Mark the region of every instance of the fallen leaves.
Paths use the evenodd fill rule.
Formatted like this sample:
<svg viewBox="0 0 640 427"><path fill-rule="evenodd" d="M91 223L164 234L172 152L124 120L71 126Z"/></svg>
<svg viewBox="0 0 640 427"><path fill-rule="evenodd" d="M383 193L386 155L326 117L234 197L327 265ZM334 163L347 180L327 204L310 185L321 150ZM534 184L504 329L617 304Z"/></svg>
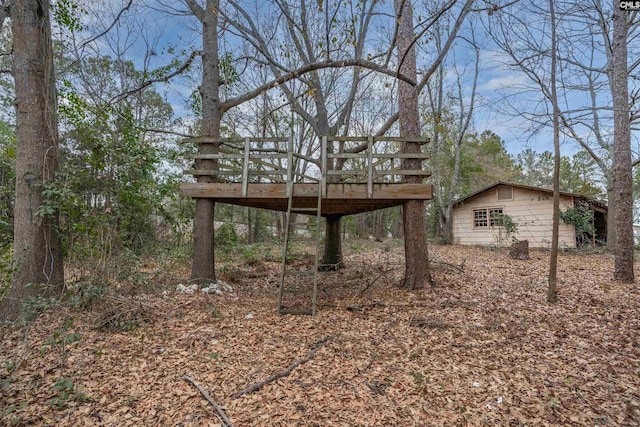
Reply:
<svg viewBox="0 0 640 427"><path fill-rule="evenodd" d="M235 426L246 426L503 425L640 425L640 295L636 286L612 283L613 261L608 255L565 253L559 257L560 303L552 306L545 303L547 252L531 250L532 260L510 260L506 251L491 251L480 248L433 246L435 290L407 291L393 287L401 280L403 262L400 244L388 251L376 249L349 254L345 271L322 273L318 317L275 316L277 263L259 263L260 272L233 284L238 298L202 295L145 296L145 322L128 330L99 331L95 327L100 311L93 315L61 307L40 316L28 331L2 326L0 349L0 424L75 426L172 425L195 426L221 425L214 407L183 378L186 374L207 390ZM332 335L309 359L254 392L232 399L243 387L268 379L308 356L315 342ZM122 305L120 313L134 312Z"/></svg>

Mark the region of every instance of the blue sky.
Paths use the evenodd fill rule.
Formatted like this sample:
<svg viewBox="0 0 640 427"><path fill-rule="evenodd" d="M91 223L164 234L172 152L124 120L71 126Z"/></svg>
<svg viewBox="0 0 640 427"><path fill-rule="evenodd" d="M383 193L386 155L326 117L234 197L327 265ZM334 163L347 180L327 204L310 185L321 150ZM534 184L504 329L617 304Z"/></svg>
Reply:
<svg viewBox="0 0 640 427"><path fill-rule="evenodd" d="M504 96L517 86L528 82L524 76L505 65L506 59L488 40L480 40L484 44L481 54L481 71L478 84L478 101L473 123L474 130L481 132L487 128L502 137L506 142L508 151L515 155L527 147L537 151L552 150L551 129L546 129L535 135L528 134L529 123L523 118L503 113L499 107L504 106ZM160 12L156 9L142 9L143 15L136 17L134 12L125 15L126 21L134 30L136 25L143 27L148 38L154 40L156 53L151 62L152 66L164 65L173 56L166 53L166 48L173 47L177 53L184 49L187 53L194 47L198 47L200 43L195 19L183 16L177 16ZM168 84L158 85L156 90L165 94L172 104L177 115L186 117L191 113L184 101L193 90L197 89L198 81L187 78L176 78ZM128 58L142 64L141 59L148 47L141 38L134 42L124 37L124 31L112 30L108 36L112 42L116 40L118 44L132 43L125 53ZM107 2L113 9L102 17L102 24L110 22L109 16L113 16L126 1L122 0ZM572 154L577 148L576 142L568 141L562 145L563 154ZM465 43L457 43L455 59L465 60ZM106 40L100 50L106 54L114 55L107 46ZM534 100L522 99L523 106ZM176 8L185 9L176 5L181 2L172 2ZM634 135L634 146L637 145L637 135Z"/></svg>

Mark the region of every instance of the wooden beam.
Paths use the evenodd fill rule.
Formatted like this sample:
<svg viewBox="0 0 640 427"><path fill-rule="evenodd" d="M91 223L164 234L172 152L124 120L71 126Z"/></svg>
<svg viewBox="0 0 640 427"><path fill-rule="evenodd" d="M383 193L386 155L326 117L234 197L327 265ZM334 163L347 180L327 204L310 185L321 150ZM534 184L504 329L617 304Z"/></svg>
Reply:
<svg viewBox="0 0 640 427"><path fill-rule="evenodd" d="M403 205L403 200L370 200L363 200L351 201L347 204L339 200L324 202L321 208L321 215L325 216L330 215L349 215ZM245 206L263 209L285 212L287 211L287 199L248 199L238 198L236 199L216 199L216 203L223 203L240 206ZM301 206L292 208L292 212L307 215L316 215L315 211L312 213L304 208L313 205L314 199L308 199L308 206Z"/></svg>
<svg viewBox="0 0 640 427"><path fill-rule="evenodd" d="M400 137L378 136L373 137L374 142L402 142L427 143L430 141L428 137ZM360 142L369 141L367 136L360 137L341 136L328 136L328 141L333 142L333 141L350 142Z"/></svg>
<svg viewBox="0 0 640 427"><path fill-rule="evenodd" d="M182 143L191 143L202 144L207 143L211 144L216 143L236 143L240 144L244 142L244 138L240 137L222 138L216 138L201 136L185 138L182 141ZM253 137L249 139L252 142L286 142L288 139L288 137Z"/></svg>
<svg viewBox="0 0 640 427"><path fill-rule="evenodd" d="M428 200L432 198L432 186L428 184L395 184L373 183L372 197L368 199L367 184L345 184L327 184L327 192L325 200L337 199L347 203L351 200L365 200L369 199L390 200ZM242 191L242 184L238 183L183 183L179 188L182 196L197 198L211 198L218 199L243 198ZM261 183L254 184L250 183L247 188L246 198L259 199L287 199L287 184ZM304 183L293 186L293 198L317 198L317 184L309 183Z"/></svg>

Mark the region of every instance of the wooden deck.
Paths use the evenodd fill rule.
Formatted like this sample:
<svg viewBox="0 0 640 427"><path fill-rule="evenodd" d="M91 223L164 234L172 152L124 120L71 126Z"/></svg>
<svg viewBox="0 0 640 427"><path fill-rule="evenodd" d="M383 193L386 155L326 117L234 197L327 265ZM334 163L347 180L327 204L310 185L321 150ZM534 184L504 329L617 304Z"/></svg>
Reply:
<svg viewBox="0 0 640 427"><path fill-rule="evenodd" d="M339 214L348 215L401 205L408 200L427 200L432 198L432 189L430 184L374 184L372 196L368 197L366 184L341 183L337 184L327 184L326 195L322 200L321 215L328 215ZM267 184L257 183L248 185L246 197L242 195L242 183L182 183L181 188L181 194L186 197L199 198L213 198L218 202L281 211L287 211L288 196L286 184ZM307 183L293 185L293 212L304 213L305 209L314 208L317 204L318 184Z"/></svg>
<svg viewBox="0 0 640 427"><path fill-rule="evenodd" d="M321 193L321 215L348 215L401 205L409 200L428 200L432 198L432 187L428 184L410 184L403 182L406 175L428 177L429 173L421 169L415 170L407 169L404 165L406 159L413 158L423 161L428 158L427 153L402 153L402 144L409 141L398 138L366 138L323 137L315 147L307 147L308 154L300 154L302 148L294 146L293 140L284 138L228 139L222 140L220 153L194 155L195 168L184 172L197 177L215 177L216 182L183 183L180 187L181 195L193 198L211 198L218 202L287 212L289 194L292 194L292 212L305 213L317 207L319 191ZM198 165L201 160L213 160L218 163L215 170L204 170ZM427 142L423 139L412 142Z"/></svg>

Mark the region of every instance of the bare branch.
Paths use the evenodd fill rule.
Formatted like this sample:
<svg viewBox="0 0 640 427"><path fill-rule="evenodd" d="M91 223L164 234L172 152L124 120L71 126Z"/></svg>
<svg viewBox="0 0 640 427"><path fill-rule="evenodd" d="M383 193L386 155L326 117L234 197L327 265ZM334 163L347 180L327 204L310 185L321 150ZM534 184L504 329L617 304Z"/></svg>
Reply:
<svg viewBox="0 0 640 427"><path fill-rule="evenodd" d="M336 335L330 335L319 340L311 346L311 349L307 355L307 356L302 359L297 360L293 362L284 370L276 373L257 383L251 385L233 394L232 398L236 399L246 394L252 393L262 388L263 386L281 378L289 376L295 368L306 363L312 359L320 348Z"/></svg>
<svg viewBox="0 0 640 427"><path fill-rule="evenodd" d="M204 21L205 14L205 10L194 0L184 0L187 6L200 22Z"/></svg>
<svg viewBox="0 0 640 427"><path fill-rule="evenodd" d="M164 129L149 128L143 127L136 127L143 132L150 133L154 133L171 135L186 138L190 138L194 137L194 135L176 131Z"/></svg>
<svg viewBox="0 0 640 427"><path fill-rule="evenodd" d="M108 27L103 31L95 36L83 42L77 49L82 49L87 45L107 34L117 24L124 13L129 10L132 5L133 0L129 0L128 4L123 8L119 12L109 27Z"/></svg>
<svg viewBox="0 0 640 427"><path fill-rule="evenodd" d="M373 62L360 59L350 59L348 60L334 61L330 60L309 64L283 75L272 81L264 84L254 90L224 102L220 106L221 112L224 112L232 108L256 97L265 91L269 90L289 81L297 78L305 74L316 70L328 68L360 67L370 69L379 73L391 76L404 81L414 86L417 84L411 79L397 72L389 70Z"/></svg>
<svg viewBox="0 0 640 427"><path fill-rule="evenodd" d="M568 129L571 136L573 138L578 142L583 149L585 149L598 165L603 172L609 170L604 162L594 151L588 144L575 130L568 122L566 118L561 111L559 116L561 121L564 128Z"/></svg>
<svg viewBox="0 0 640 427"><path fill-rule="evenodd" d="M350 90L349 95L334 124L330 130L330 134L337 134L339 130L351 117L358 89L360 82L364 76L358 70L354 69L353 77ZM360 24L358 32L355 56L357 58L362 58L365 41L368 30L374 10L378 2L377 1L372 1L367 11L363 8L358 20Z"/></svg>
<svg viewBox="0 0 640 427"><path fill-rule="evenodd" d="M484 8L474 8L470 11L475 12L481 12L485 11L490 15L496 12L513 5L519 2L521 0L515 0L510 2L503 5L500 5L494 4L490 2L485 2L490 6L488 6Z"/></svg>
<svg viewBox="0 0 640 427"><path fill-rule="evenodd" d="M184 375L183 378L185 381L191 384L196 387L203 397L213 406L221 420L223 421L225 427L234 427L233 423L230 420L222 407L219 406L215 401L201 385L197 383L194 379L187 375Z"/></svg>
<svg viewBox="0 0 640 427"><path fill-rule="evenodd" d="M157 78L148 80L139 85L138 87L128 91L120 94L112 98L108 103L113 103L121 101L136 93L140 92L149 86L155 83L164 82L168 82L172 78L177 76L181 74L186 70L187 70L195 58L201 54L199 51L193 51L191 54L183 64L173 72L164 76Z"/></svg>
<svg viewBox="0 0 640 427"><path fill-rule="evenodd" d="M455 23L453 28L448 38L438 56L428 69L427 69L417 87L419 93L423 90L431 77L438 68L444 59L457 35L459 30L467 15L470 11L474 0L467 0ZM382 136L388 131L399 118L399 114L396 112L380 127L376 133L376 136ZM357 147L352 148L347 152L359 152L367 148L366 146L362 145Z"/></svg>
<svg viewBox="0 0 640 427"><path fill-rule="evenodd" d="M411 48L432 26L444 13L450 9L456 4L457 0L452 0L447 4L446 4L434 15L423 29L414 37L405 53L398 63L397 68L400 69L406 58L407 53L409 52ZM467 1L463 9L464 16L470 11L470 7L473 1ZM400 15L397 18L398 23L400 20ZM399 10L403 10L402 8ZM457 29L455 32L457 33ZM397 31L397 25L396 28Z"/></svg>

